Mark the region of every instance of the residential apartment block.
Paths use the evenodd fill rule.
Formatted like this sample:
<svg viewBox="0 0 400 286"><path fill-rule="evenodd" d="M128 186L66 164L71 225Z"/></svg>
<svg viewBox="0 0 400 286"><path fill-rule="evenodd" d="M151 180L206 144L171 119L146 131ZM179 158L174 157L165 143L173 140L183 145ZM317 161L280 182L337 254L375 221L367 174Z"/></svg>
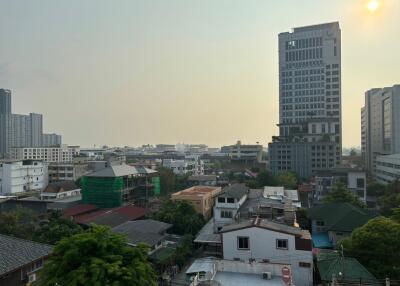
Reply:
<svg viewBox="0 0 400 286"><path fill-rule="evenodd" d="M68 162L72 162L74 157L79 155L79 146L71 146L63 145L60 147L31 147L11 148L11 158L21 160L31 159L36 160L42 160L47 163L55 163Z"/></svg>
<svg viewBox="0 0 400 286"><path fill-rule="evenodd" d="M375 178L379 183L386 184L393 182L400 179L400 154L393 154L391 155L377 156L375 159Z"/></svg>
<svg viewBox="0 0 400 286"><path fill-rule="evenodd" d="M269 146L270 168L275 173L285 170L293 171L303 178L308 178L316 171L332 168L340 164L342 153L341 100L341 31L338 22L296 28L291 32L279 33L279 136L274 136Z"/></svg>
<svg viewBox="0 0 400 286"><path fill-rule="evenodd" d="M42 191L46 187L48 182L47 167L42 161L38 160L5 160L0 162L0 195L9 195L18 194L29 191Z"/></svg>
<svg viewBox="0 0 400 286"><path fill-rule="evenodd" d="M246 144L242 144L242 142L241 141L237 141L237 143L233 145L227 146L222 146L221 151L223 153L227 153L232 161L253 162L261 162L262 160L263 146L258 144L250 145Z"/></svg>

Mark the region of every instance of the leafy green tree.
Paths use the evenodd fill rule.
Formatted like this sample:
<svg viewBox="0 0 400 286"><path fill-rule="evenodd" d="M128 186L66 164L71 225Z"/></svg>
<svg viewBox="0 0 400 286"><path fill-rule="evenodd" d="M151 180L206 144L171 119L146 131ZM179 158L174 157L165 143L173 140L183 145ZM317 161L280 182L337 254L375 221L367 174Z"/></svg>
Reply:
<svg viewBox="0 0 400 286"><path fill-rule="evenodd" d="M277 183L277 185L282 186L283 186L287 189L296 189L298 185L298 182L296 176L292 173L288 171L281 171L283 172L279 172L276 177Z"/></svg>
<svg viewBox="0 0 400 286"><path fill-rule="evenodd" d="M44 243L51 244L55 244L62 239L83 232L83 229L76 223L70 220L61 217L60 213L53 213L50 217L48 222L44 223L34 232L33 236L33 240Z"/></svg>
<svg viewBox="0 0 400 286"><path fill-rule="evenodd" d="M189 175L177 175L175 179L175 191L179 191L185 189L189 187L189 180L188 182Z"/></svg>
<svg viewBox="0 0 400 286"><path fill-rule="evenodd" d="M176 252L175 262L180 266L182 266L186 263L188 258L191 256L193 248L193 242L192 244L193 238L193 236L189 234L188 234L184 236L183 241L180 246L177 247Z"/></svg>
<svg viewBox="0 0 400 286"><path fill-rule="evenodd" d="M268 186L276 186L277 184L277 180L276 178L271 172L267 171L263 171L258 174L256 179L259 187Z"/></svg>
<svg viewBox="0 0 400 286"><path fill-rule="evenodd" d="M385 185L375 182L372 182L367 185L367 195L372 196L380 196L384 195L386 187L385 186Z"/></svg>
<svg viewBox="0 0 400 286"><path fill-rule="evenodd" d="M392 219L397 222L400 223L400 207L398 208L394 208L392 211L393 215L392 213L391 219Z"/></svg>
<svg viewBox="0 0 400 286"><path fill-rule="evenodd" d="M327 203L342 202L342 203L346 202L358 207L362 208L366 205L360 201L357 196L356 196L348 190L346 186L341 182L337 182L332 188L329 193L325 196L323 201Z"/></svg>
<svg viewBox="0 0 400 286"><path fill-rule="evenodd" d="M202 215L197 213L192 205L184 201L179 201L167 200L163 202L163 203L159 211L154 214L153 218L164 222L172 224L171 232L175 234L181 235L190 234L195 236L205 223L204 219Z"/></svg>
<svg viewBox="0 0 400 286"><path fill-rule="evenodd" d="M306 229L311 231L311 224L310 220L307 215L307 209L303 208L301 208L296 211L296 218L297 222L299 225L301 229Z"/></svg>
<svg viewBox="0 0 400 286"><path fill-rule="evenodd" d="M393 209L400 207L400 181L396 180L386 186L384 193L382 196L378 197L378 206L381 214L385 216L391 216L393 211Z"/></svg>
<svg viewBox="0 0 400 286"><path fill-rule="evenodd" d="M39 227L39 221L37 216L34 212L29 209L25 208L17 208L16 211L4 213L0 214L0 233L3 234L20 238L31 240L33 234Z"/></svg>
<svg viewBox="0 0 400 286"><path fill-rule="evenodd" d="M148 247L141 245L134 247L128 246L126 237L122 235L112 233L108 227L94 225L85 232L71 236L60 241L56 245L52 254L44 267L40 277L39 286L45 286L66 285L73 286L96 285L101 286L111 285L116 286L131 285L135 286L156 285L156 278L152 266L147 257Z"/></svg>
<svg viewBox="0 0 400 286"><path fill-rule="evenodd" d="M169 169L164 167L159 167L157 170L159 174L160 180L160 182L161 194L165 196L175 191L176 183L176 177L172 170Z"/></svg>
<svg viewBox="0 0 400 286"><path fill-rule="evenodd" d="M353 231L352 235L339 243L339 250L342 244L346 255L355 257L372 273L379 279L383 279L389 277L392 279L400 279L400 261L399 257L400 249L400 223L385 217L379 217L371 220L363 226Z"/></svg>

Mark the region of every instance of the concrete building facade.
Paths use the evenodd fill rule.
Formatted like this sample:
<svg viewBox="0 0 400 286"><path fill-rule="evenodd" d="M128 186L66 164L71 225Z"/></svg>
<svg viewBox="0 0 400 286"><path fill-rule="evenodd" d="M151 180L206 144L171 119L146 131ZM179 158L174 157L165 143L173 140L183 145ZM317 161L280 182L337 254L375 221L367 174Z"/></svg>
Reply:
<svg viewBox="0 0 400 286"><path fill-rule="evenodd" d="M0 194L4 195L17 194L30 191L41 191L47 186L48 180L47 169L47 165L41 161L37 160L8 160L6 161L0 161Z"/></svg>
<svg viewBox="0 0 400 286"><path fill-rule="evenodd" d="M377 156L375 162L375 178L379 183L386 184L393 182L400 179L400 154L395 154L391 155Z"/></svg>
<svg viewBox="0 0 400 286"><path fill-rule="evenodd" d="M341 162L342 150L341 101L341 31L338 22L297 28L290 32L279 34L279 136L274 136L269 146L270 168L275 173L286 170L293 171L301 177L306 178L316 171L335 167Z"/></svg>
<svg viewBox="0 0 400 286"><path fill-rule="evenodd" d="M64 145L60 147L44 147L30 148L32 147L26 148L11 148L11 158L14 159L24 160L28 159L37 160L42 160L47 163L73 162L73 157L79 155L79 146L70 146Z"/></svg>
<svg viewBox="0 0 400 286"><path fill-rule="evenodd" d="M374 176L376 176L376 159L378 156L395 154L400 153L400 85L394 85L393 87L375 88L370 90L365 93L365 105L362 112L364 114L361 125L365 137L362 141L362 149L365 150L365 165L368 171Z"/></svg>

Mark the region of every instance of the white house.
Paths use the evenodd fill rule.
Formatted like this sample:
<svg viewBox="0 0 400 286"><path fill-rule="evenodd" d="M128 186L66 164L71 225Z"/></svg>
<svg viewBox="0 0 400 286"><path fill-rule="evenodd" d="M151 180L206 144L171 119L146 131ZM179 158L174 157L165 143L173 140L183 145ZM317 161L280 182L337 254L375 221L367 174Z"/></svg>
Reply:
<svg viewBox="0 0 400 286"><path fill-rule="evenodd" d="M6 161L0 161L0 195L14 194L21 193L29 191L41 191L47 186L48 178L47 165L39 160L8 160Z"/></svg>
<svg viewBox="0 0 400 286"><path fill-rule="evenodd" d="M68 197L77 196L81 194L81 189L72 181L62 181L58 182L50 183L43 191L40 195L41 200L54 200Z"/></svg>
<svg viewBox="0 0 400 286"><path fill-rule="evenodd" d="M313 285L313 265L312 242L310 233L297 227L290 226L261 219L257 218L239 223L228 225L222 228L221 232L223 251L223 258L227 260L248 261L271 263L281 263L290 265L293 273L293 281L295 286L304 286Z"/></svg>
<svg viewBox="0 0 400 286"><path fill-rule="evenodd" d="M243 204L246 201L249 190L245 185L239 184L233 184L235 185L228 186L223 189L222 193L215 198L214 213L213 220L214 218L214 231L217 232L221 230L223 226L233 223L239 209Z"/></svg>

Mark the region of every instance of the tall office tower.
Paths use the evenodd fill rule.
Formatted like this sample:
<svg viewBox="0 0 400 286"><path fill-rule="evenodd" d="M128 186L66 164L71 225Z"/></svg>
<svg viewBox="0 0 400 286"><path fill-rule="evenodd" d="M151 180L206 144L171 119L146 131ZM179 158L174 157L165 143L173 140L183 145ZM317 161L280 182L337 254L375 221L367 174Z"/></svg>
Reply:
<svg viewBox="0 0 400 286"><path fill-rule="evenodd" d="M2 154L5 154L9 148L9 136L11 120L11 91L6 89L0 89L0 159L2 156Z"/></svg>
<svg viewBox="0 0 400 286"><path fill-rule="evenodd" d="M12 114L11 119L12 117L11 124L10 146L14 148L19 147L42 147L42 140L43 132L42 128L43 124L42 115L40 114L31 113L28 115Z"/></svg>
<svg viewBox="0 0 400 286"><path fill-rule="evenodd" d="M43 134L42 141L42 147L60 147L62 144L62 136L57 134L53 134L55 133L51 134Z"/></svg>
<svg viewBox="0 0 400 286"><path fill-rule="evenodd" d="M341 31L338 22L295 28L291 32L279 33L279 136L274 136L269 146L270 168L275 173L286 170L296 172L301 178L307 178L317 171L335 167L341 162L342 146L341 109Z"/></svg>
<svg viewBox="0 0 400 286"><path fill-rule="evenodd" d="M363 107L364 119L362 123L364 126L365 138L365 142L364 146L365 150L365 164L368 171L375 175L376 161L376 157L382 155L387 155L400 153L400 85L394 85L393 87L377 88L369 90L365 94L365 106Z"/></svg>

